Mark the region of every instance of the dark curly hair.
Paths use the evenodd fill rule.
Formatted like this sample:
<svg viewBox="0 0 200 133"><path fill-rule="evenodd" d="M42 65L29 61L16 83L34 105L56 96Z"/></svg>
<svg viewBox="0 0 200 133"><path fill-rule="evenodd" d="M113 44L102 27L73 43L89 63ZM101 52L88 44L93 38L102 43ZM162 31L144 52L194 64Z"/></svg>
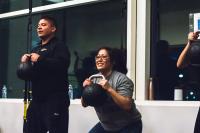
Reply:
<svg viewBox="0 0 200 133"><path fill-rule="evenodd" d="M120 72L125 74L127 73L126 62L126 53L121 50L116 48L112 48L105 46L100 48L99 48L96 53L96 57L98 53L98 52L103 49L106 50L109 56L111 64L113 65L113 68L112 69Z"/></svg>

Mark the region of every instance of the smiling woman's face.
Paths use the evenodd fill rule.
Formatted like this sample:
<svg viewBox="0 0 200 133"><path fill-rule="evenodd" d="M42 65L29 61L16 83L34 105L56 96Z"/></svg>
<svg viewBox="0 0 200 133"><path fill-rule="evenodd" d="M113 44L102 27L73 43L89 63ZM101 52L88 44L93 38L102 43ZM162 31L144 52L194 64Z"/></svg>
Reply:
<svg viewBox="0 0 200 133"><path fill-rule="evenodd" d="M110 57L106 49L101 49L98 53L96 57L95 58L96 62L96 66L99 71L104 71L112 69L112 65L110 59Z"/></svg>

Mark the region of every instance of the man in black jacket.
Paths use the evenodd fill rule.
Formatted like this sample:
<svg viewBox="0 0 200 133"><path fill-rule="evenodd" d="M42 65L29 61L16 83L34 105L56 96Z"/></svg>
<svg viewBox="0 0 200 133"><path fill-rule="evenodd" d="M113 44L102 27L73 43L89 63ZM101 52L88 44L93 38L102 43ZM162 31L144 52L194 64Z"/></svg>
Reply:
<svg viewBox="0 0 200 133"><path fill-rule="evenodd" d="M54 19L48 16L43 16L39 21L37 29L38 36L41 40L38 46L33 49L30 54L24 54L21 58L21 62L25 62L30 59L33 64L33 69L32 67L33 75L31 78L32 88L32 100L28 108L27 115L27 126L26 131L29 133L45 133L49 130L49 133L68 133L68 118L69 114L68 109L70 102L68 95L68 78L67 80L68 73L68 69L70 62L70 54L67 47L55 37L55 35L57 28L56 23Z"/></svg>

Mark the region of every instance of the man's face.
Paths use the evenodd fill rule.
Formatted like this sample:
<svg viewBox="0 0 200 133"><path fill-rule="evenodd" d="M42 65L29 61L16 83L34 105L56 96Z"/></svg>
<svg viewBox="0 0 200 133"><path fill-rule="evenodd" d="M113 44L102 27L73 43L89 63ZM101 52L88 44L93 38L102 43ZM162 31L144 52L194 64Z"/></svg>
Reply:
<svg viewBox="0 0 200 133"><path fill-rule="evenodd" d="M96 66L99 71L103 71L110 70L112 66L110 60L110 58L106 50L105 49L101 49L98 53L96 57L95 58L96 62Z"/></svg>
<svg viewBox="0 0 200 133"><path fill-rule="evenodd" d="M51 22L47 20L43 19L41 19L38 24L37 31L39 37L42 38L47 38L53 34L54 34L56 30L55 26L53 26Z"/></svg>

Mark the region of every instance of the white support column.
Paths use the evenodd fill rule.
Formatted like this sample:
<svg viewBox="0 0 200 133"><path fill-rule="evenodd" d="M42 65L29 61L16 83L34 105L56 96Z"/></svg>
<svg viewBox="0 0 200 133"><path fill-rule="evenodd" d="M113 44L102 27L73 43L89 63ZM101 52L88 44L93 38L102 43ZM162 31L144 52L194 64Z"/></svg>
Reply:
<svg viewBox="0 0 200 133"><path fill-rule="evenodd" d="M128 71L127 76L133 80L135 86L133 87L136 87L136 79L135 74L136 72L135 73L136 66L135 68L136 60L136 9L137 11L136 6L136 0L128 0L127 3L127 67ZM134 98L136 93L136 89L133 90L135 90L134 93Z"/></svg>
<svg viewBox="0 0 200 133"><path fill-rule="evenodd" d="M147 97L147 91L148 81L150 73L150 2L152 1L148 0L137 0L137 38L136 56L136 99L139 100L145 100Z"/></svg>

